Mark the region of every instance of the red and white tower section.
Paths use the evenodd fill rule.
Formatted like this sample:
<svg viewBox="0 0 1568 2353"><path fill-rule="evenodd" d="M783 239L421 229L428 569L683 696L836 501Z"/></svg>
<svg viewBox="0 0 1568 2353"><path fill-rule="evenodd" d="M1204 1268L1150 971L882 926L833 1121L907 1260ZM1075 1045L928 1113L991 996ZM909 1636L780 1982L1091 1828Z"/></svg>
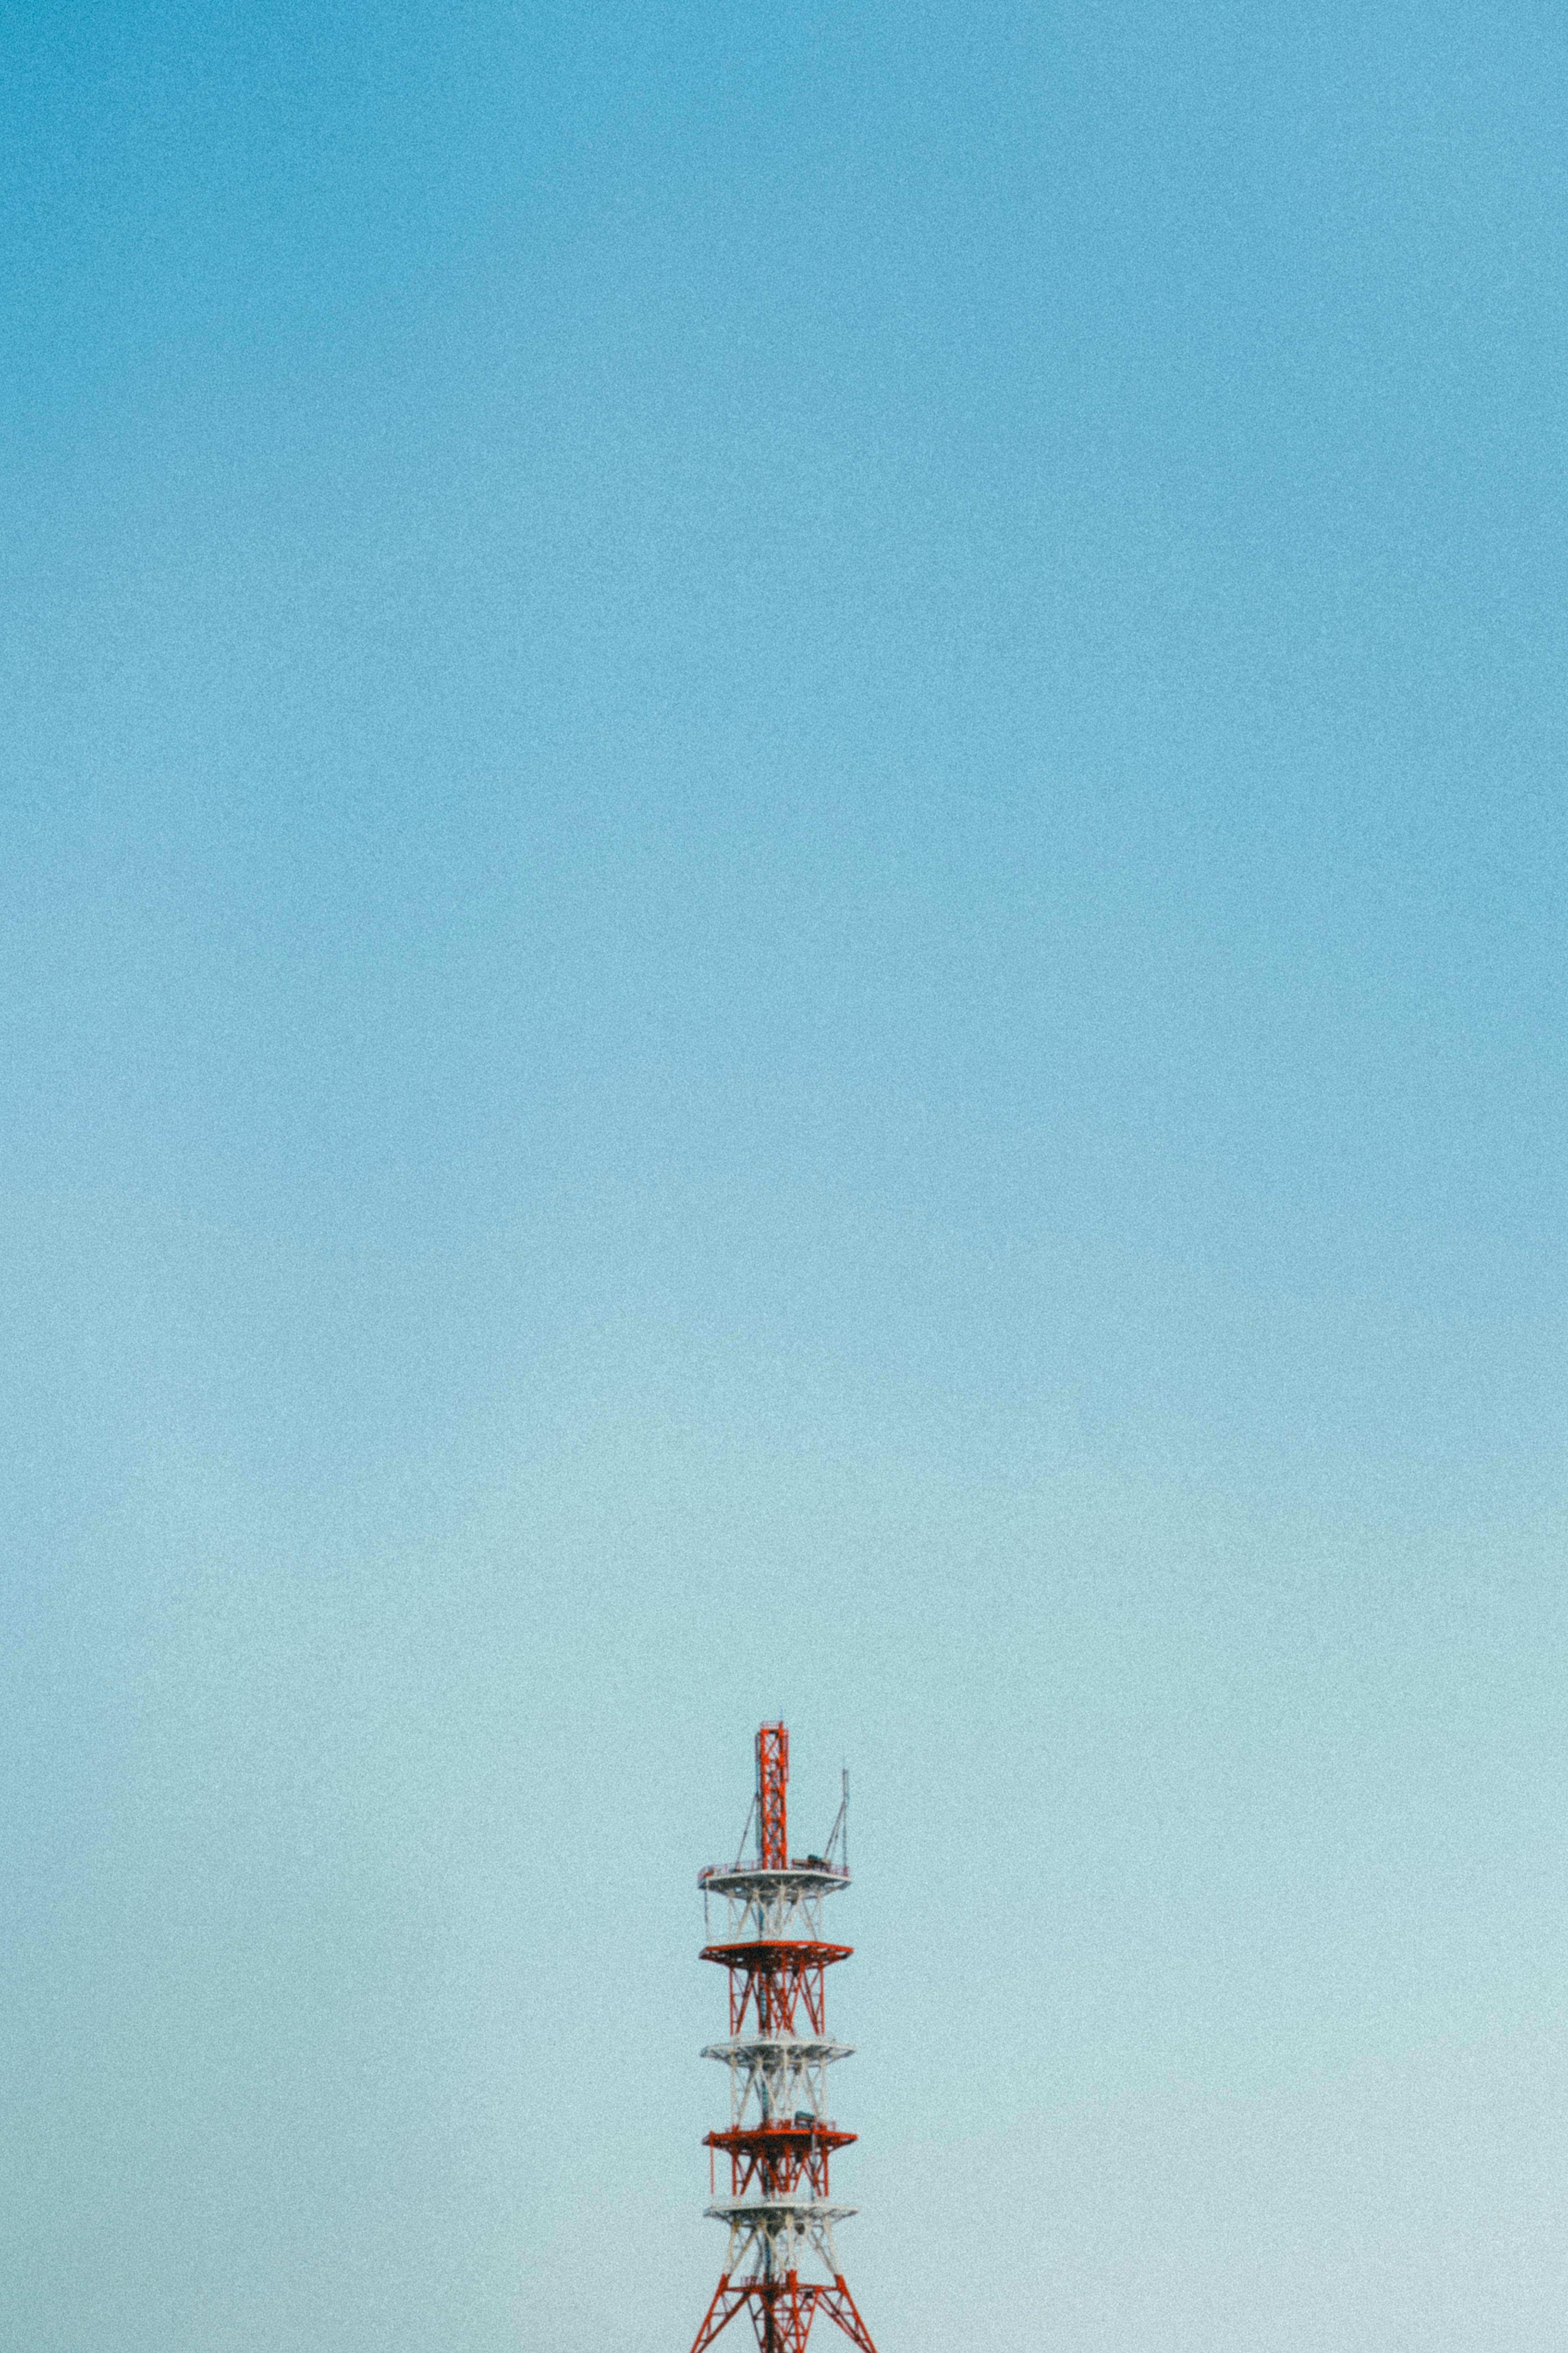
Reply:
<svg viewBox="0 0 1568 2353"><path fill-rule="evenodd" d="M700 1875L710 1922L714 1898L727 1907L725 1932L701 1953L729 1973L729 2036L702 2052L728 2067L731 2089L730 2126L709 2135L716 2201L706 2211L730 2231L724 2271L691 2351L702 2353L738 2314L748 2313L761 2353L803 2353L814 2318L822 2312L864 2353L876 2351L842 2275L833 2232L855 2210L833 2203L829 2187L830 2157L855 2139L827 2115L826 2071L851 2052L831 2038L826 2017L826 1973L853 1950L823 1936L823 1905L850 1883L846 1856L847 1795L823 1853L791 1859L787 1833L788 1733L779 1723L762 1726L757 1736L756 1857ZM720 2164L729 2168L729 2192L719 2195Z"/></svg>

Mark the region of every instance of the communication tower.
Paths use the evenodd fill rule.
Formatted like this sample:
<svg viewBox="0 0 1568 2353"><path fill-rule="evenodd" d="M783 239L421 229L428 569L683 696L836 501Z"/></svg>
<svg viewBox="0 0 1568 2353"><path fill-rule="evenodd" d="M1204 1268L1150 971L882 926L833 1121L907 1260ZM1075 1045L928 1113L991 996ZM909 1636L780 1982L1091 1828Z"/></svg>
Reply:
<svg viewBox="0 0 1568 2353"><path fill-rule="evenodd" d="M691 2349L702 2353L738 2314L748 2310L761 2353L804 2353L813 2318L825 2312L862 2353L876 2351L843 2277L834 2242L834 2227L856 2210L831 2203L828 2179L830 2155L856 2139L826 2115L826 2070L850 2052L829 2037L825 2012L825 1971L850 1956L852 1947L823 1940L822 1904L850 1883L847 1857L847 1776L839 1812L823 1852L791 1860L787 1834L788 1733L783 1723L762 1725L756 1740L757 1786L735 1865L700 1874L706 1906L721 1898L727 1914L723 1936L704 1946L701 1957L726 1968L729 1979L729 2038L702 2052L728 2066L731 2086L731 2124L707 2136L716 2200L706 2211L730 2229L724 2271ZM717 2166L722 2158L729 2166L729 2195L718 2195ZM756 1860L742 1860L754 1818Z"/></svg>

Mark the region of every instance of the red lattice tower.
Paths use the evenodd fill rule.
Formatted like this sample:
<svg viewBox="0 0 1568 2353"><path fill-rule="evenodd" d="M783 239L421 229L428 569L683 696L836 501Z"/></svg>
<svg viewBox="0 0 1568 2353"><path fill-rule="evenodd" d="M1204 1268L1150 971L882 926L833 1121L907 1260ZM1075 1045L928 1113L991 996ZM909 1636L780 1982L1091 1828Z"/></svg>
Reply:
<svg viewBox="0 0 1568 2353"><path fill-rule="evenodd" d="M703 2052L729 2066L731 2090L731 2125L706 2137L712 2166L728 2158L731 2191L706 2211L730 2227L729 2250L717 2291L691 2349L702 2353L739 2313L748 2311L761 2353L804 2353L812 2320L824 2311L862 2353L876 2352L840 2271L832 2228L855 2211L831 2203L828 2178L830 2154L855 2140L826 2114L826 2069L850 2052L829 2038L825 2016L825 1973L853 1950L822 1938L823 1901L850 1882L845 1850L847 1791L823 1853L790 1860L787 1838L788 1733L780 1724L762 1725L757 1736L756 1860L700 1875L706 1903L721 1896L727 1906L727 1933L701 1954L728 1970L730 2039Z"/></svg>

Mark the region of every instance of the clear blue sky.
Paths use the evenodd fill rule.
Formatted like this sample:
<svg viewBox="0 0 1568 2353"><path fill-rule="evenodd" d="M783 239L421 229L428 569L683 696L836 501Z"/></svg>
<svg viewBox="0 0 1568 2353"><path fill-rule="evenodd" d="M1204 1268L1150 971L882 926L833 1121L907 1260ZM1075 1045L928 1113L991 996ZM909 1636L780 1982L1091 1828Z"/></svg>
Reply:
<svg viewBox="0 0 1568 2353"><path fill-rule="evenodd" d="M1568 34L1545 5L650 0L646 6L29 5L4 23L0 998L5 1584L0 1744L0 2341L16 2353L683 2353L719 2271L700 2136L720 2108L694 1874L738 1836L758 1718L788 1717L806 1833L853 1770L856 1960L841 1975L850 2276L889 2353L1559 2353L1568 2297L1565 1446Z"/></svg>

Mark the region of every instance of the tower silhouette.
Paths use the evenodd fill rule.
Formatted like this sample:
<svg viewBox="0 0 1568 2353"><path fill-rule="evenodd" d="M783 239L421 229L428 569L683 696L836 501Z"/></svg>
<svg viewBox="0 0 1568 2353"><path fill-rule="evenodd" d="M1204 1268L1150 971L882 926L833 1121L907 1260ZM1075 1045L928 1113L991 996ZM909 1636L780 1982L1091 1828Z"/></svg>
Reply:
<svg viewBox="0 0 1568 2353"><path fill-rule="evenodd" d="M815 2316L824 2312L862 2353L876 2351L841 2273L833 2228L855 2211L830 2202L830 2155L856 2139L826 2116L826 2070L850 2051L831 2040L826 2023L825 1988L826 1968L850 1957L851 1947L823 1939L822 1904L850 1883L846 1856L847 1789L823 1853L790 1860L787 1830L788 1732L783 1723L762 1725L756 1740L756 1789L741 1849L755 1820L756 1859L700 1874L706 1903L721 1897L726 1905L726 1932L700 1956L728 1970L730 2037L703 2052L729 2067L731 2125L706 2137L715 2174L715 2201L706 2211L730 2228L725 2267L691 2351L702 2353L742 2310L750 2315L760 2353L803 2353ZM721 2158L729 2161L730 2195L718 2195L716 2171Z"/></svg>

